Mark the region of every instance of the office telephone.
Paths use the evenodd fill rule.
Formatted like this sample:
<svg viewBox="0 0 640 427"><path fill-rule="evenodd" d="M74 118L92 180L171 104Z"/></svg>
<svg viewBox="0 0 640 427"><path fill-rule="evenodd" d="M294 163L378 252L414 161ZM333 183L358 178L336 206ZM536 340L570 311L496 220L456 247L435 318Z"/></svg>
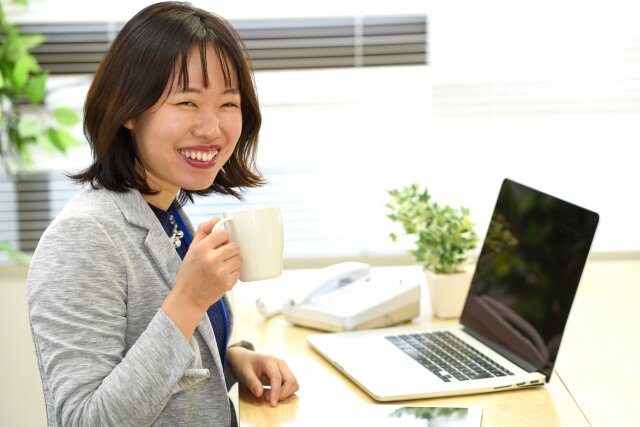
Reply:
<svg viewBox="0 0 640 427"><path fill-rule="evenodd" d="M420 283L391 276L373 274L369 265L358 262L344 262L321 269L314 279L317 283L308 294L298 300L291 299L282 304L281 311L287 321L302 326L329 331L341 331L383 327L406 321L418 315L420 307ZM264 316L269 315L266 307L262 307Z"/></svg>

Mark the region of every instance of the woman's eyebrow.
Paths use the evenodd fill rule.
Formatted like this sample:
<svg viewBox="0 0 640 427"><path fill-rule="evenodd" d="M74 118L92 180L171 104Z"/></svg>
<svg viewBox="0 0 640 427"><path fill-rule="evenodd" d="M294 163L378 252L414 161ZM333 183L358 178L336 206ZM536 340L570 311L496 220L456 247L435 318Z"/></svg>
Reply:
<svg viewBox="0 0 640 427"><path fill-rule="evenodd" d="M182 88L177 91L177 93L201 93L202 91L201 89L197 88L188 87L186 88ZM240 94L240 90L237 88L227 88L221 93L225 95L230 94L237 95L235 94Z"/></svg>
<svg viewBox="0 0 640 427"><path fill-rule="evenodd" d="M197 88L187 87L183 87L181 88L180 88L175 92L180 93L198 93L202 92L201 90Z"/></svg>

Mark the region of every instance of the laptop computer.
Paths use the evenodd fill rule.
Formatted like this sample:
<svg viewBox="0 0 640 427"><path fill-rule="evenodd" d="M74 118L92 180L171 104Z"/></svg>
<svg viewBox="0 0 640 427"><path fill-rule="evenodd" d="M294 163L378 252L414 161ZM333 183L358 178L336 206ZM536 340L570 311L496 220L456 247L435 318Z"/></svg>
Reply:
<svg viewBox="0 0 640 427"><path fill-rule="evenodd" d="M459 323L435 325L417 325L350 332L315 334L306 338L311 346L377 401L392 401L497 391L544 385L550 379L571 308L599 221L599 214L505 178L501 187Z"/></svg>

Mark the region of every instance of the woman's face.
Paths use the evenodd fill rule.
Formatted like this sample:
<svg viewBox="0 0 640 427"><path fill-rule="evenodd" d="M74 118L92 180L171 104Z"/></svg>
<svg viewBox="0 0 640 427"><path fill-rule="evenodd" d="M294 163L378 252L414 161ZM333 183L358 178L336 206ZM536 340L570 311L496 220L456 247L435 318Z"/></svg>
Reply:
<svg viewBox="0 0 640 427"><path fill-rule="evenodd" d="M177 80L172 84L165 94L153 107L136 117L127 121L124 125L133 131L140 161L146 172L147 182L151 189L161 191L154 199L162 201L164 209L175 197L180 188L196 191L208 188L213 182L220 169L232 155L242 130L241 101L237 78L234 74L228 88L225 83L218 55L210 45L206 53L209 86L205 88L198 47L191 48L188 64L189 87L183 89Z"/></svg>

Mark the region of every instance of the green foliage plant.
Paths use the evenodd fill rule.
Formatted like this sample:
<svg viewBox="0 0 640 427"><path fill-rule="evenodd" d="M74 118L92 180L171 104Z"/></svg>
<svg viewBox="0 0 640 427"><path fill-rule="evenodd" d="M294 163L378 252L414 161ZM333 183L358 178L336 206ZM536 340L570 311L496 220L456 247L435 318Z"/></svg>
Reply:
<svg viewBox="0 0 640 427"><path fill-rule="evenodd" d="M478 236L474 229L474 225L467 208L463 207L456 209L446 205L440 205L434 201L426 188L422 189L417 183L388 191L391 198L385 206L389 209L386 217L402 225L405 236L411 236L415 238L415 247L409 251L424 268L439 274L450 274L460 271L460 266L468 259L470 251L476 248L478 241ZM391 232L390 237L395 243L401 235Z"/></svg>
<svg viewBox="0 0 640 427"><path fill-rule="evenodd" d="M8 169L11 164L10 160L19 165L32 162L29 146L35 143L51 154L56 152L65 153L70 148L81 144L68 130L80 122L79 114L73 109L61 107L50 110L43 108L36 108L39 114L23 114L26 106L40 106L45 98L48 74L44 71L30 50L42 44L45 40L45 36L36 34L21 34L18 27L7 22L2 3L0 3L0 157L3 161L4 168ZM14 3L26 4L28 0L14 0Z"/></svg>
<svg viewBox="0 0 640 427"><path fill-rule="evenodd" d="M7 21L3 5L0 1L0 171L12 172L15 168L33 162L28 146L39 145L49 154L66 153L69 148L82 145L70 132L70 128L80 123L80 115L73 109L61 107L50 110L42 107L46 92L46 86L48 75L41 67L31 50L45 42L45 36L36 34L22 34L17 26L11 24ZM7 241L0 241L0 252L4 252L10 259L18 263L28 265L30 260L28 255L11 247ZM15 0L12 2L26 6L28 0ZM29 114L24 114L25 107L37 107L31 109Z"/></svg>

